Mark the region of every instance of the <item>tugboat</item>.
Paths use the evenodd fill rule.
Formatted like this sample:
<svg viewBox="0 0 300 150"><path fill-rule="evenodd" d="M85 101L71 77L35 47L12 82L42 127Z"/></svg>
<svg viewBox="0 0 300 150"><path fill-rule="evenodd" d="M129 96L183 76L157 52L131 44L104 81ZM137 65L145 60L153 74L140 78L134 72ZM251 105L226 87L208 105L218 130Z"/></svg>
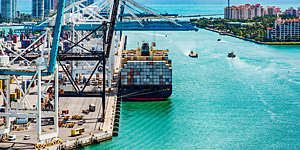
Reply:
<svg viewBox="0 0 300 150"><path fill-rule="evenodd" d="M228 53L227 57L230 58L235 58L237 56L233 53L235 52L232 52Z"/></svg>
<svg viewBox="0 0 300 150"><path fill-rule="evenodd" d="M189 55L189 57L197 58L198 56L198 54L193 51L191 51Z"/></svg>

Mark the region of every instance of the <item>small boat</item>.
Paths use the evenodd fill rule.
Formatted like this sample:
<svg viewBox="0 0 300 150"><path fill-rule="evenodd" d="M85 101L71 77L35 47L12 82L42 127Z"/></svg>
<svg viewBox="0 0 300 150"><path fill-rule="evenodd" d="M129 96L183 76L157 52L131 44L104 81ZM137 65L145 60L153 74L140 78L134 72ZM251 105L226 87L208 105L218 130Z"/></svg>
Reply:
<svg viewBox="0 0 300 150"><path fill-rule="evenodd" d="M217 41L221 41L221 39L217 39Z"/></svg>
<svg viewBox="0 0 300 150"><path fill-rule="evenodd" d="M194 57L194 58L198 57L198 54L193 51L191 51L189 55L189 57Z"/></svg>
<svg viewBox="0 0 300 150"><path fill-rule="evenodd" d="M235 58L237 56L233 53L235 52L232 52L228 53L227 57L231 58Z"/></svg>

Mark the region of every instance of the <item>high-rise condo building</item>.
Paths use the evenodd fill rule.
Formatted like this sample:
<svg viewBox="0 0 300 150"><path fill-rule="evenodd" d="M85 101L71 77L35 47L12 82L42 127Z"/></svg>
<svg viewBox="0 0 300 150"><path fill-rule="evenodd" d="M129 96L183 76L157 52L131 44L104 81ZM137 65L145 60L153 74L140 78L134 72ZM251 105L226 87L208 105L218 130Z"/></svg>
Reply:
<svg viewBox="0 0 300 150"><path fill-rule="evenodd" d="M268 28L267 31L267 38L272 41L299 41L300 39L300 19L287 19L283 20L279 18L275 21L273 28Z"/></svg>
<svg viewBox="0 0 300 150"><path fill-rule="evenodd" d="M260 17L265 15L265 9L259 4L253 5L248 4L244 5L235 5L228 7L227 6L224 10L224 18L227 19L251 19L255 17Z"/></svg>
<svg viewBox="0 0 300 150"><path fill-rule="evenodd" d="M267 7L266 13L269 15L277 15L282 13L280 12L282 12L280 8L275 6L271 6Z"/></svg>
<svg viewBox="0 0 300 150"><path fill-rule="evenodd" d="M49 15L52 9L51 8L53 4L53 0L44 0L44 14L45 16Z"/></svg>
<svg viewBox="0 0 300 150"><path fill-rule="evenodd" d="M1 14L3 18L13 19L16 18L16 6L17 0L1 0Z"/></svg>
<svg viewBox="0 0 300 150"><path fill-rule="evenodd" d="M287 10L283 13L286 15L292 16L296 16L297 10L292 7L288 9L285 9Z"/></svg>
<svg viewBox="0 0 300 150"><path fill-rule="evenodd" d="M44 6L44 0L32 0L32 16L38 18L44 18L45 11Z"/></svg>

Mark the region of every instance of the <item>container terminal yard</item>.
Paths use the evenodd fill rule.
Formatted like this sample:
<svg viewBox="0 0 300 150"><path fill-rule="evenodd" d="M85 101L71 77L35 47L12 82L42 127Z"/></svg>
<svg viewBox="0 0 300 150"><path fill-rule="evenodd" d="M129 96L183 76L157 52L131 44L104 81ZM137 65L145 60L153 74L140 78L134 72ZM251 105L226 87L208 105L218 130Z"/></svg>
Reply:
<svg viewBox="0 0 300 150"><path fill-rule="evenodd" d="M144 59L149 63L133 63L129 61L135 61L135 57L131 57L126 51L127 36L122 31L198 31L188 22L173 20L168 17L156 13L132 0L100 0L89 6L81 4L87 0L78 1L65 8L65 0L59 3L57 14L35 25L27 26L23 29L15 30L15 34L9 35L0 41L1 54L0 59L0 118L0 149L71 149L111 139L118 134L121 101L122 96L127 97L124 91L135 84L141 84L143 77L135 70L124 70L126 65L146 64L141 70L143 74L147 69L152 70L153 79L152 83L157 84L156 88L164 85L165 98L171 95L171 62L167 57L167 50L158 50L143 44L142 48L134 51L139 59ZM125 79L124 73L139 75L138 80ZM123 21L123 17L127 17L127 21ZM150 21L154 16L155 20ZM121 84L121 77L124 79ZM149 82L145 78L145 83ZM138 15L140 11L144 12ZM158 70L156 74L154 69ZM151 64L152 68L148 68ZM122 85L126 85L126 89Z"/></svg>

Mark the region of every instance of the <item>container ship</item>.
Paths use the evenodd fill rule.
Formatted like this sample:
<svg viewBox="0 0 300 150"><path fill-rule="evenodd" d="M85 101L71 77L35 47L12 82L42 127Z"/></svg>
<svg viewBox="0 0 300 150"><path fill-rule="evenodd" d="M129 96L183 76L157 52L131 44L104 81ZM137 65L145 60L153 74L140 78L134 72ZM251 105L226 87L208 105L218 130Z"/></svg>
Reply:
<svg viewBox="0 0 300 150"><path fill-rule="evenodd" d="M122 55L122 65L120 85L120 91L122 98L126 100L141 101L156 101L165 100L172 95L172 61L168 57L168 50L155 50L156 43L153 42L151 46L147 43L143 42L141 48L138 44L138 48L134 50L123 50Z"/></svg>

